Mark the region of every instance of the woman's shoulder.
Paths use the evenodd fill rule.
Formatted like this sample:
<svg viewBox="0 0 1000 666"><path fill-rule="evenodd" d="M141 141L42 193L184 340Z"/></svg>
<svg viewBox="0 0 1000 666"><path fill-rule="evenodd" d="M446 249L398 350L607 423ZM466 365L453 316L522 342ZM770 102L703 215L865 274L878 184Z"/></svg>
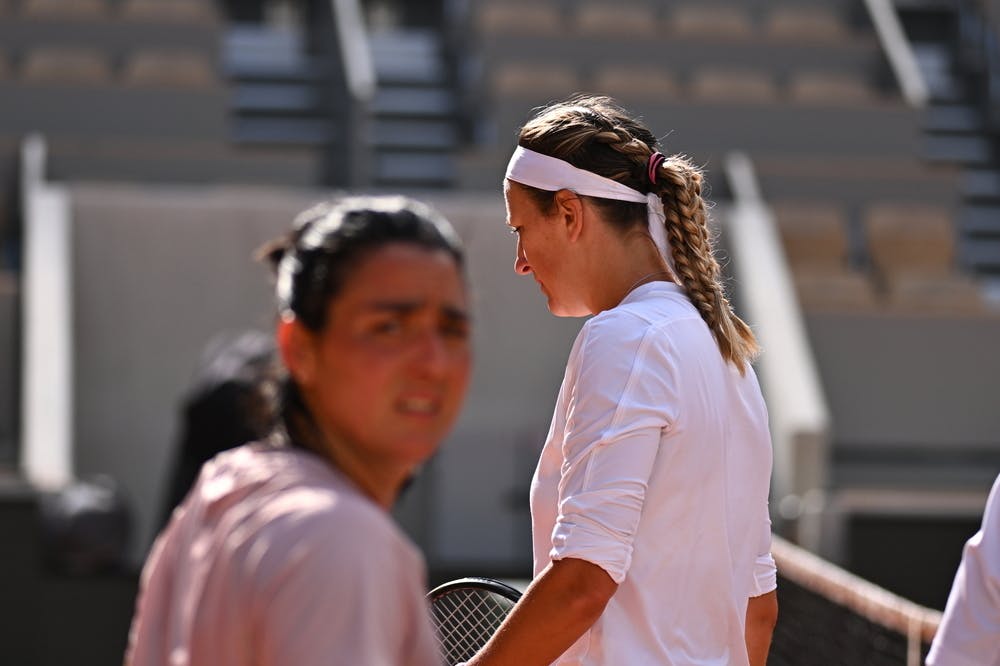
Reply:
<svg viewBox="0 0 1000 666"><path fill-rule="evenodd" d="M319 457L307 451L291 447L277 447L266 441L244 445L220 454L207 463L196 486L196 499L210 511L231 513L247 532L276 537L285 532L293 533L304 539L354 532L371 541L396 543L403 535L387 513L360 492L354 484Z"/></svg>

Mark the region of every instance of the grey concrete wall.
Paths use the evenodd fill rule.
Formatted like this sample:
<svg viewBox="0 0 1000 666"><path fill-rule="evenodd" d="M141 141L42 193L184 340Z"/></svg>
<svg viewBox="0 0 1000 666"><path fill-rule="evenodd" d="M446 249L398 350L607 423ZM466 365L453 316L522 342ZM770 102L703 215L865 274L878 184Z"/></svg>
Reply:
<svg viewBox="0 0 1000 666"><path fill-rule="evenodd" d="M995 349L1000 337L1000 316L938 317L931 316L822 314L808 314L807 325L834 420L835 442L887 446L964 446L1000 450L1000 356Z"/></svg>
<svg viewBox="0 0 1000 666"><path fill-rule="evenodd" d="M72 188L74 253L75 461L78 476L108 472L123 484L137 513L138 530L132 555L142 557L151 540L178 434L178 408L204 345L218 332L249 327L270 329L273 316L268 272L249 258L255 247L285 230L296 212L326 195L320 192L209 188L120 187L89 185ZM505 229L503 200L498 193L471 198L437 195L424 197L451 219L467 243L474 306L476 363L470 392L461 418L440 453L409 493L398 513L425 550L433 567L464 566L468 571L529 561L527 534L527 484L544 437L571 342L581 322L551 317L533 282L513 274L513 240Z"/></svg>

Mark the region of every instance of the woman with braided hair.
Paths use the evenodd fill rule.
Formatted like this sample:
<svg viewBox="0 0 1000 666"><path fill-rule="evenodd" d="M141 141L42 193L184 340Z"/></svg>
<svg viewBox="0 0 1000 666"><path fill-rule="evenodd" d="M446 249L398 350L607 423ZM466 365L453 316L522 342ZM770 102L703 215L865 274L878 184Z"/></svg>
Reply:
<svg viewBox="0 0 1000 666"><path fill-rule="evenodd" d="M758 350L752 331L733 312L721 286L718 265L713 255L700 171L683 157L659 154L655 136L606 97L584 97L546 107L522 128L504 180L508 224L517 236L515 272L534 277L555 316L594 316L586 322L573 345L551 426L531 486L535 578L503 626L469 665L761 665L765 662L777 611L767 503L771 465L767 412L750 362Z"/></svg>

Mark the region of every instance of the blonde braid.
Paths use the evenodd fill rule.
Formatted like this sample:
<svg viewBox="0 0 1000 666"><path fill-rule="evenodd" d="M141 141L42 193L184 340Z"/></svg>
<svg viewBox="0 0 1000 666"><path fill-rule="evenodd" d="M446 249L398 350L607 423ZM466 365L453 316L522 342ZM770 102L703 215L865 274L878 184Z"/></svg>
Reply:
<svg viewBox="0 0 1000 666"><path fill-rule="evenodd" d="M707 224L708 218L704 200L701 196L702 173L683 156L675 155L666 159L657 171L657 183L654 187L660 186L666 217L666 229L677 273L688 295L711 330L724 358L738 367L742 375L746 367L760 351L750 327L734 313L722 287L719 265L715 258Z"/></svg>
<svg viewBox="0 0 1000 666"><path fill-rule="evenodd" d="M619 172L606 177L627 184L636 177L636 167L641 174L651 151L650 147L642 141L636 138L624 127L616 126L614 128L596 133L593 137L594 141L605 144L628 159L623 162L623 167L627 165L632 168L622 168Z"/></svg>

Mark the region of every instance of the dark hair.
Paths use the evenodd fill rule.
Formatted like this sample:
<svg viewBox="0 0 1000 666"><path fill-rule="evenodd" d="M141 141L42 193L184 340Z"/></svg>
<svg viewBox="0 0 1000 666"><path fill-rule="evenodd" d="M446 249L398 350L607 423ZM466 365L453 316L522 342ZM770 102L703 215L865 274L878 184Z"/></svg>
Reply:
<svg viewBox="0 0 1000 666"><path fill-rule="evenodd" d="M658 142L652 132L608 97L579 96L543 108L519 130L518 144L527 149L566 161L576 167L618 182L642 193L655 192L663 201L666 231L677 275L688 296L711 330L725 359L732 362L743 372L746 363L752 360L759 350L751 329L732 310L721 283L719 265L714 256L706 206L702 193L703 175L684 155L671 155L662 160L651 178L648 168L651 155L658 150ZM647 218L645 204L588 197L602 212L609 223L624 232L644 224ZM519 184L544 214L551 213L555 193Z"/></svg>
<svg viewBox="0 0 1000 666"><path fill-rule="evenodd" d="M464 250L457 234L445 218L425 204L402 196L381 196L377 197L351 197L335 202L322 203L308 209L295 218L291 233L262 247L261 256L270 262L277 278L277 303L280 314L291 313L310 330L321 330L325 325L329 302L340 292L350 271L371 254L385 245L399 243L411 244L430 250L443 250L452 257L460 271L464 270Z"/></svg>
<svg viewBox="0 0 1000 666"><path fill-rule="evenodd" d="M445 251L453 260L460 272L464 272L464 250L458 235L444 217L427 205L404 196L377 196L373 197L350 197L334 202L321 203L306 210L297 216L289 233L267 244L258 251L258 257L269 263L277 278L276 294L279 313L292 315L309 330L318 331L325 329L330 302L338 296L352 270L382 247L392 244L408 244L431 250ZM293 379L287 375L282 382L278 397L278 412L292 442L301 445L315 435L303 430L315 430L315 424Z"/></svg>

